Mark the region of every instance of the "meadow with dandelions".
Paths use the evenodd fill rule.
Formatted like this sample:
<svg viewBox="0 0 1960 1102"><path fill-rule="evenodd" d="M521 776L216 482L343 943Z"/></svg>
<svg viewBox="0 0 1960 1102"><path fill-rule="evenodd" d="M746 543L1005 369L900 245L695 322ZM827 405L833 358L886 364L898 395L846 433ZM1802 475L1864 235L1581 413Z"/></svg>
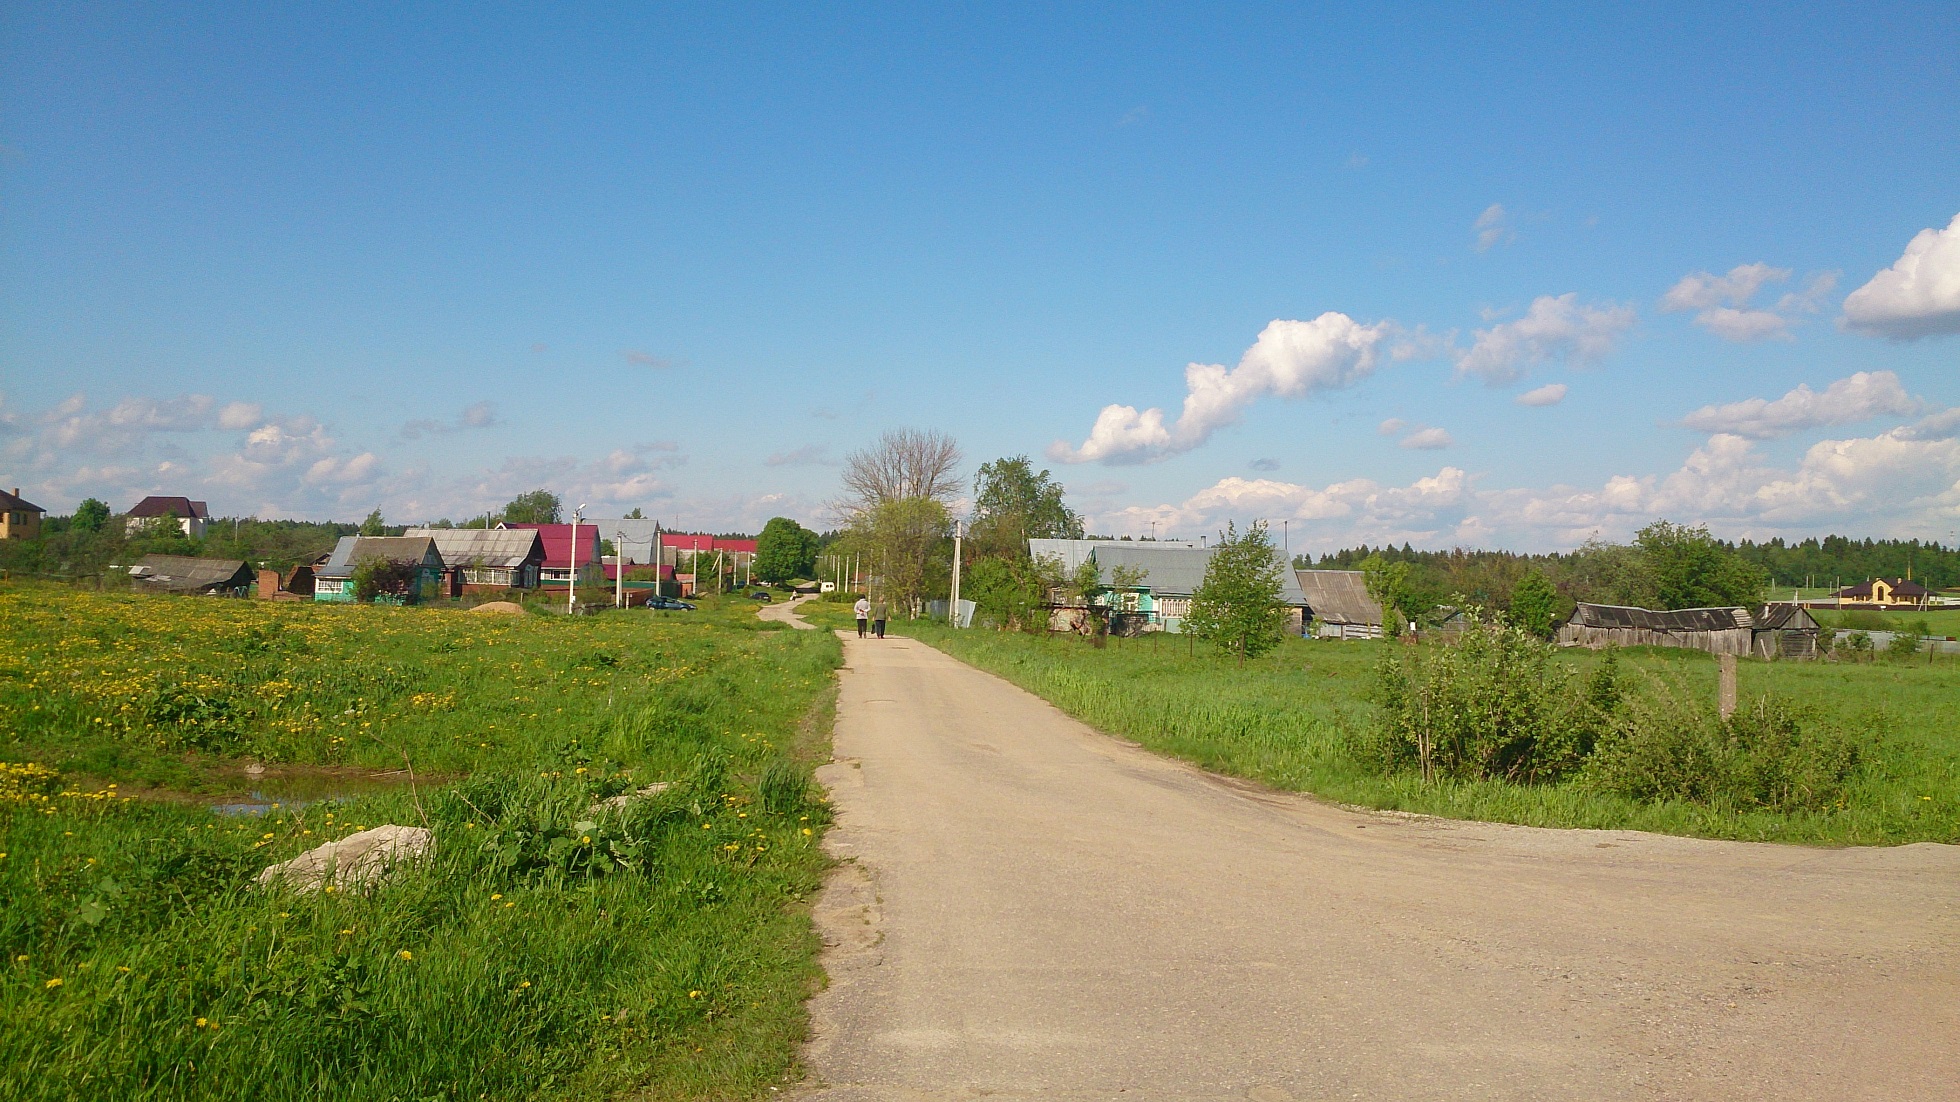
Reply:
<svg viewBox="0 0 1960 1102"><path fill-rule="evenodd" d="M826 863L817 845L827 815L808 771L826 741L836 639L759 624L742 605L683 614L623 612L576 618L91 593L32 584L0 586L0 1053L0 1097L448 1099L753 1096L785 1081L804 1028L802 1001L820 978L806 905ZM431 829L434 852L370 888L305 893L255 884L260 870L329 840L388 822ZM617 810L594 810L599 801L663 780L669 787Z"/></svg>

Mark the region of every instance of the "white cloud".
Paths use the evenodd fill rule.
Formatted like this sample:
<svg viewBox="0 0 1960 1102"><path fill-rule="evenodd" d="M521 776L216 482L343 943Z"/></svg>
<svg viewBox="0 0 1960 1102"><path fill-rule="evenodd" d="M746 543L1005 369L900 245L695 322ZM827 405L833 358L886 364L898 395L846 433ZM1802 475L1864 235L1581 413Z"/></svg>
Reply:
<svg viewBox="0 0 1960 1102"><path fill-rule="evenodd" d="M1532 365L1555 360L1576 364L1592 363L1610 352L1616 338L1636 322L1634 307L1618 305L1590 306L1579 303L1575 292L1557 296L1541 296L1533 301L1522 318L1475 331L1472 347L1456 361L1458 374L1475 375L1491 385L1509 384L1521 378Z"/></svg>
<svg viewBox="0 0 1960 1102"><path fill-rule="evenodd" d="M1570 548L1595 535L1624 540L1656 517L1708 525L1731 538L1806 537L1834 531L1897 537L1946 538L1960 520L1960 407L1875 436L1822 441L1808 448L1792 468L1780 468L1756 451L1752 440L1730 433L1716 433L1668 473L1614 475L1593 488L1564 485L1483 489L1461 468L1447 467L1405 486L1387 487L1362 478L1316 488L1266 479L1226 478L1178 503L1092 512L1092 528L1118 534L1144 534L1154 521L1158 535L1192 536L1221 528L1226 520L1289 520L1295 548L1409 541L1425 547L1472 546L1550 549Z"/></svg>
<svg viewBox="0 0 1960 1102"><path fill-rule="evenodd" d="M1520 405L1531 407L1544 407L1559 404L1568 393L1568 384L1558 383L1551 383L1531 390L1519 395L1515 401Z"/></svg>
<svg viewBox="0 0 1960 1102"><path fill-rule="evenodd" d="M1392 436L1401 432L1408 422L1400 418L1390 418L1382 421L1377 427L1378 435Z"/></svg>
<svg viewBox="0 0 1960 1102"><path fill-rule="evenodd" d="M1814 273L1801 290L1784 294L1772 308L1757 308L1750 305L1755 296L1768 284L1788 281L1793 271L1758 262L1737 266L1724 276L1716 276L1704 271L1686 275L1663 295L1658 306L1662 312L1696 311L1695 323L1728 340L1739 342L1788 337L1798 314L1815 313L1836 284L1836 273Z"/></svg>
<svg viewBox="0 0 1960 1102"><path fill-rule="evenodd" d="M1508 243L1515 239L1515 232L1511 226L1507 213L1501 204L1493 203L1483 211L1473 223L1472 228L1476 235L1474 248L1479 252L1484 252L1498 244Z"/></svg>
<svg viewBox="0 0 1960 1102"><path fill-rule="evenodd" d="M480 400L464 408L454 422L447 422L436 419L420 419L409 421L402 426L400 434L404 439L415 440L425 435L442 436L474 428L487 428L498 424L495 402Z"/></svg>
<svg viewBox="0 0 1960 1102"><path fill-rule="evenodd" d="M1450 434L1444 429L1433 427L1421 429L1406 436L1397 443L1400 448L1414 450L1438 450L1450 447L1454 442Z"/></svg>
<svg viewBox="0 0 1960 1102"><path fill-rule="evenodd" d="M218 427L228 430L241 430L250 428L263 421L263 407L257 404L241 402L233 402L223 407L218 416Z"/></svg>
<svg viewBox="0 0 1960 1102"><path fill-rule="evenodd" d="M1854 423L1886 415L1906 416L1919 412L1923 404L1908 395L1894 372L1860 372L1833 382L1820 394L1803 383L1774 401L1761 398L1703 407L1683 417L1683 425L1702 431L1756 438L1778 437L1810 428Z"/></svg>
<svg viewBox="0 0 1960 1102"><path fill-rule="evenodd" d="M1078 448L1057 440L1048 448L1048 457L1061 462L1148 463L1187 452L1205 443L1216 429L1235 423L1248 405L1265 396L1296 398L1349 386L1373 373L1380 361L1378 346L1397 330L1391 321L1363 325L1344 314L1329 311L1310 321L1275 320L1268 325L1232 370L1218 364L1189 364L1186 369L1187 394L1177 422L1168 425L1161 407L1139 411L1133 406L1109 404L1100 412L1087 438Z"/></svg>
<svg viewBox="0 0 1960 1102"><path fill-rule="evenodd" d="M1843 324L1846 328L1870 335L1905 341L1935 335L1960 333L1960 213L1944 230L1924 229L1913 238L1898 261L1849 295L1844 302Z"/></svg>

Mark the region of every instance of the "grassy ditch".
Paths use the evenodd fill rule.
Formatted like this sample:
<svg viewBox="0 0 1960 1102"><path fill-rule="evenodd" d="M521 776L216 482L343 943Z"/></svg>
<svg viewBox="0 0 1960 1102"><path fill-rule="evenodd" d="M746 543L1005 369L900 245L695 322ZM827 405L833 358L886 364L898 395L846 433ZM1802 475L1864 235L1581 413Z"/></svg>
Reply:
<svg viewBox="0 0 1960 1102"><path fill-rule="evenodd" d="M0 745L0 1095L8 1098L602 1098L626 1091L681 1098L760 1096L791 1072L817 947L803 903L819 884L825 810L809 780L809 756L821 751L838 645L828 635L760 627L745 603L684 614L623 613L573 618L92 594L21 585L0 589L0 705L12 719ZM330 839L389 821L432 829L435 853L372 890L303 894L252 885L259 869ZM594 812L595 801L662 779L672 787L619 811ZM263 814L218 815L210 805L242 800Z"/></svg>
<svg viewBox="0 0 1960 1102"><path fill-rule="evenodd" d="M1175 635L1109 641L1099 650L1083 639L981 631L952 632L937 624L897 622L892 627L1040 695L1086 723L1204 767L1360 806L1551 827L1629 828L1707 837L1829 844L1886 844L1922 841L1960 842L1960 692L1955 691L1956 663L1911 661L1853 664L1743 661L1738 683L1745 704L1771 694L1856 743L1859 765L1827 806L1772 810L1676 798L1636 798L1605 791L1585 772L1541 784L1439 775L1426 783L1414 768L1386 768L1378 751L1377 669L1394 644L1290 640L1273 654L1236 669L1235 660ZM1616 656L1624 680L1662 694L1715 693L1716 662L1696 652L1634 650ZM1560 652L1550 660L1580 683L1601 659L1590 653Z"/></svg>

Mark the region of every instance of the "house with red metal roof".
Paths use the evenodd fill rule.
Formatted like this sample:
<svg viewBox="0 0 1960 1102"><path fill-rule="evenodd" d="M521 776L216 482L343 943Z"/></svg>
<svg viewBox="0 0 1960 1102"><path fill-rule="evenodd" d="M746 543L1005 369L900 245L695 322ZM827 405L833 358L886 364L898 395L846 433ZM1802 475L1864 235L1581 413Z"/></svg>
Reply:
<svg viewBox="0 0 1960 1102"><path fill-rule="evenodd" d="M569 582L576 568L578 584L599 584L604 578L600 545L602 536L599 526L585 523L578 524L575 548L572 524L507 523L499 526L504 529L537 531L545 553L538 571L539 582L564 584Z"/></svg>
<svg viewBox="0 0 1960 1102"><path fill-rule="evenodd" d="M151 495L144 498L125 514L125 532L141 528L167 528L176 525L187 537L200 540L205 534L209 516L207 503L180 496Z"/></svg>
<svg viewBox="0 0 1960 1102"><path fill-rule="evenodd" d="M684 596L706 587L697 583L696 578L712 574L742 585L748 582L757 546L756 539L723 538L697 533L661 532L659 536L661 564L673 567Z"/></svg>

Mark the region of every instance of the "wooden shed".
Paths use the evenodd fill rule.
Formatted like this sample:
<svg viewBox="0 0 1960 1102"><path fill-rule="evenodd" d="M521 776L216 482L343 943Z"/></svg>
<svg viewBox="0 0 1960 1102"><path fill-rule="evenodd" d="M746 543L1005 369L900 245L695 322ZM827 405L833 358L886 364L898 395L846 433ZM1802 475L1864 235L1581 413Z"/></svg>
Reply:
<svg viewBox="0 0 1960 1102"><path fill-rule="evenodd" d="M153 554L144 556L129 572L132 588L144 591L236 597L248 597L255 583L255 573L244 561Z"/></svg>
<svg viewBox="0 0 1960 1102"><path fill-rule="evenodd" d="M1762 658L1813 658L1817 656L1820 633L1819 625L1804 607L1791 602L1770 602L1754 613L1753 634L1753 653Z"/></svg>
<svg viewBox="0 0 1960 1102"><path fill-rule="evenodd" d="M1384 637L1384 612L1380 604L1367 592L1364 572L1343 570L1296 570L1294 574L1304 595L1317 637L1327 639L1379 639Z"/></svg>
<svg viewBox="0 0 1960 1102"><path fill-rule="evenodd" d="M1624 606L1611 606L1580 603L1558 630L1557 641L1561 646L1578 646L1597 649L1609 646L1658 646L1700 650L1716 654L1750 655L1754 650L1754 615L1745 608L1706 608L1663 611Z"/></svg>

